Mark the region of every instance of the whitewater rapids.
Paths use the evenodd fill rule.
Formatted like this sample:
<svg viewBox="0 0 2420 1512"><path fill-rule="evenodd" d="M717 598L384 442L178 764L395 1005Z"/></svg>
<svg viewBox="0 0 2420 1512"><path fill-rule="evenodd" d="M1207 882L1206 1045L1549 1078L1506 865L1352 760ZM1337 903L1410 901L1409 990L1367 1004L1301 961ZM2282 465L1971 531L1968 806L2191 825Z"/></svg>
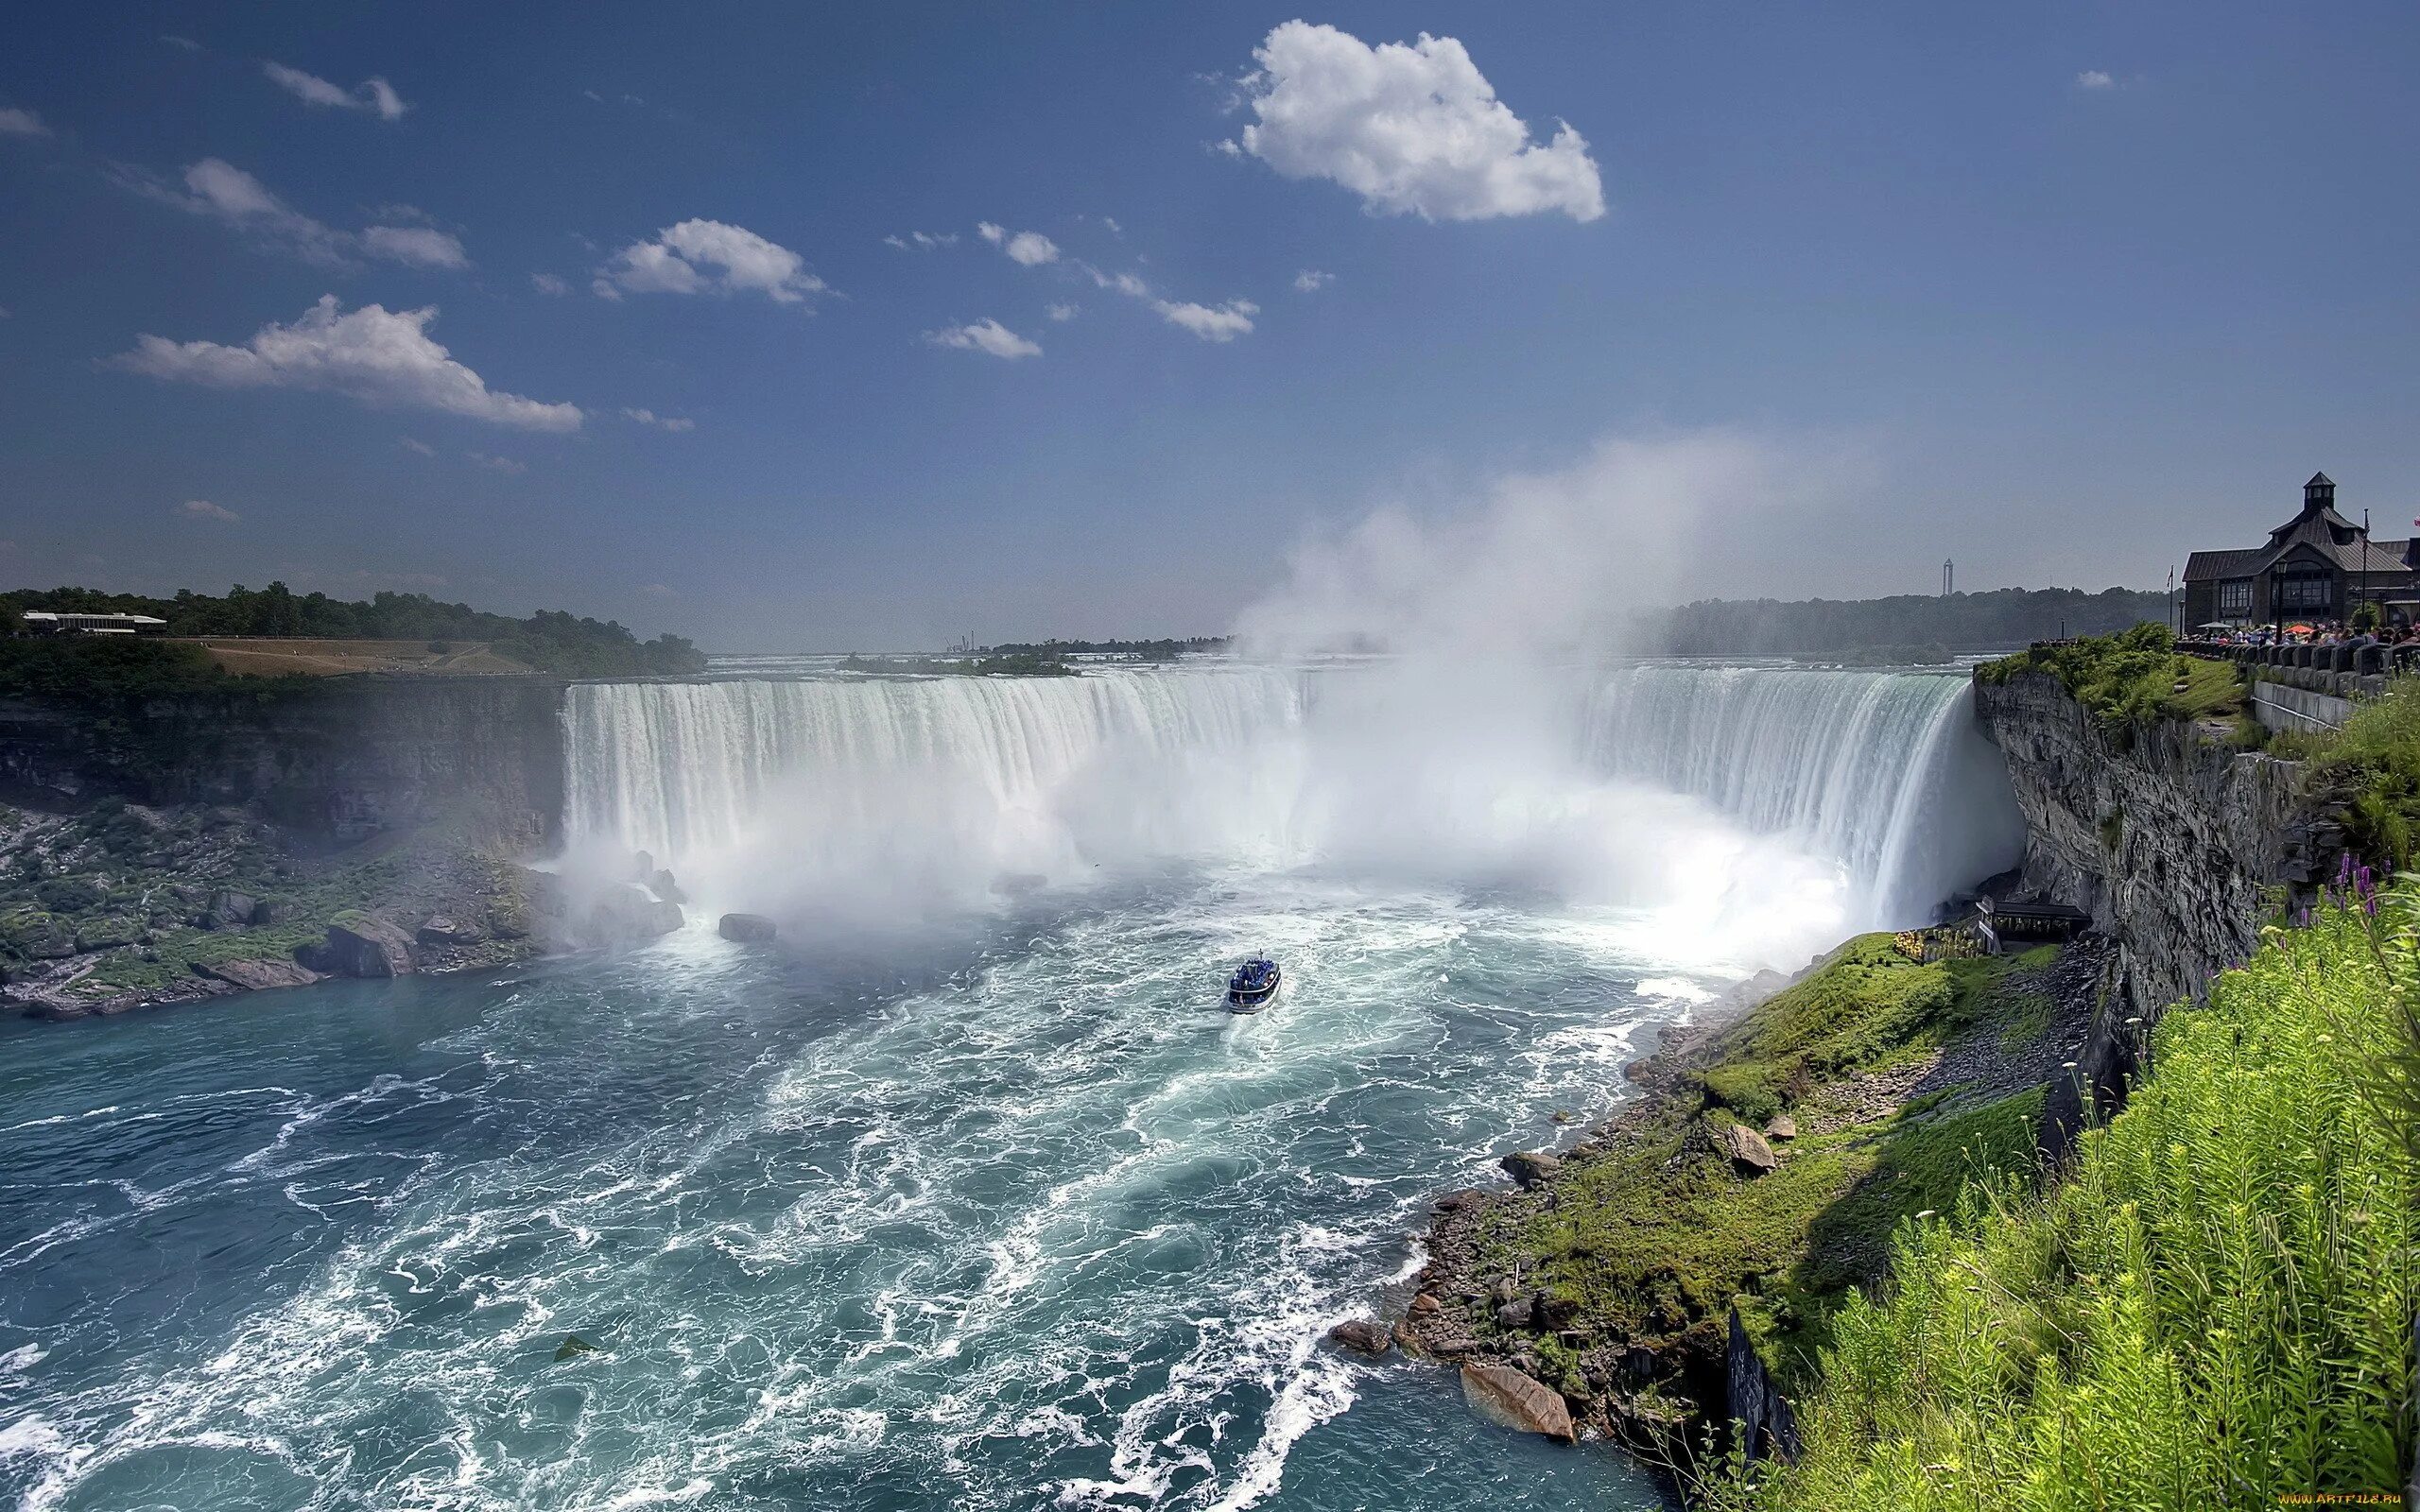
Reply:
<svg viewBox="0 0 2420 1512"><path fill-rule="evenodd" d="M1022 1509L1648 1508L1656 1486L1621 1458L1506 1436L1462 1413L1448 1374L1327 1351L1320 1336L1420 1262L1409 1240L1438 1191L1491 1180L1495 1155L1549 1143L1617 1105L1624 1062L1805 932L1918 918L1946 887L2006 862L2005 781L1971 730L1960 679L1639 664L1472 695L1481 718L1432 729L1433 696L1374 669L1215 665L1007 681L764 678L578 689L566 713L572 824L589 851L650 848L706 904L779 912L783 949L743 949L697 925L645 950L478 977L337 984L138 1019L0 1031L0 1493L27 1512L139 1509ZM1223 972L1256 947L1287 963L1286 994L1256 1017L1222 1011ZM600 1348L557 1361L571 1332Z"/></svg>

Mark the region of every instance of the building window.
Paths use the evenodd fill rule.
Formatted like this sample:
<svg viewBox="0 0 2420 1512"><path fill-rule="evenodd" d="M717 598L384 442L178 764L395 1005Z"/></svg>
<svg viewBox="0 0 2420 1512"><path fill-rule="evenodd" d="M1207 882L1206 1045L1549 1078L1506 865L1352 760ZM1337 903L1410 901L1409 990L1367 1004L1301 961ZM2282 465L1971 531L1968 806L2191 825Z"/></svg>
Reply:
<svg viewBox="0 0 2420 1512"><path fill-rule="evenodd" d="M2220 581L2217 595L2217 612L2221 617L2241 618L2250 616L2252 605L2252 583L2250 579Z"/></svg>
<svg viewBox="0 0 2420 1512"><path fill-rule="evenodd" d="M2330 577L2323 576L2284 577L2281 584L2281 606L2289 610L2325 610L2333 604L2333 583Z"/></svg>

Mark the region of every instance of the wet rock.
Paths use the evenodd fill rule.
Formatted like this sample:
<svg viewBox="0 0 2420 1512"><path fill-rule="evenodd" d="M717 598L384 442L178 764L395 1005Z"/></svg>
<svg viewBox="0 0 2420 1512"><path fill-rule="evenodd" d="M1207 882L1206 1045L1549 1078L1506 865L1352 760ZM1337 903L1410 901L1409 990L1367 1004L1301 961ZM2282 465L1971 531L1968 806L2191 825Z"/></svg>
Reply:
<svg viewBox="0 0 2420 1512"><path fill-rule="evenodd" d="M681 927L683 918L680 905L656 899L635 885L622 885L607 889L591 906L587 918L588 933L597 943L611 945L633 943L659 936Z"/></svg>
<svg viewBox="0 0 2420 1512"><path fill-rule="evenodd" d="M686 904L689 901L688 897L679 885L669 868L658 868L646 881L646 885L662 901L676 904Z"/></svg>
<svg viewBox="0 0 2420 1512"><path fill-rule="evenodd" d="M437 915L422 924L416 933L419 943L439 948L477 943L485 936L475 924L445 915Z"/></svg>
<svg viewBox="0 0 2420 1512"><path fill-rule="evenodd" d="M1769 1120L1763 1132L1768 1140L1789 1141L1796 1138L1799 1131L1794 1117L1787 1113L1779 1113Z"/></svg>
<svg viewBox="0 0 2420 1512"><path fill-rule="evenodd" d="M1370 1319L1356 1319L1338 1324L1328 1332L1327 1338L1330 1343L1371 1357L1383 1356L1391 1348L1394 1339L1391 1331L1385 1324Z"/></svg>
<svg viewBox="0 0 2420 1512"><path fill-rule="evenodd" d="M416 968L411 940L399 927L375 916L356 914L328 927L322 951L327 969L336 974L363 978L386 978L410 973Z"/></svg>
<svg viewBox="0 0 2420 1512"><path fill-rule="evenodd" d="M1435 1314L1440 1311L1442 1304L1433 1294L1424 1292L1417 1295L1411 1299L1408 1310L1410 1315L1417 1317L1425 1317Z"/></svg>
<svg viewBox="0 0 2420 1512"><path fill-rule="evenodd" d="M566 1334L554 1351L553 1358L558 1363L567 1361L579 1355L598 1352L596 1346L575 1333Z"/></svg>
<svg viewBox="0 0 2420 1512"><path fill-rule="evenodd" d="M1466 1189L1447 1194L1437 1199L1433 1205L1434 1211L1440 1213L1452 1213L1483 1201L1485 1194L1476 1190Z"/></svg>
<svg viewBox="0 0 2420 1512"><path fill-rule="evenodd" d="M320 979L319 973L296 961L273 959L236 960L200 965L195 969L205 976L249 990L310 985Z"/></svg>
<svg viewBox="0 0 2420 1512"><path fill-rule="evenodd" d="M772 919L765 916L747 913L730 913L721 916L717 925L718 934L726 939L746 943L764 943L775 940L778 928Z"/></svg>
<svg viewBox="0 0 2420 1512"><path fill-rule="evenodd" d="M1523 1151L1505 1156L1498 1163L1522 1188L1531 1189L1544 1184L1554 1177L1561 1167L1561 1160L1553 1155L1536 1151Z"/></svg>
<svg viewBox="0 0 2420 1512"><path fill-rule="evenodd" d="M1760 1134L1740 1125L1725 1123L1712 1132L1717 1151L1725 1155L1743 1175L1760 1175L1776 1169L1779 1162L1771 1146Z"/></svg>
<svg viewBox="0 0 2420 1512"><path fill-rule="evenodd" d="M1565 1443L1577 1442L1567 1405L1560 1394L1530 1376L1506 1366L1464 1365L1460 1375L1465 1400L1484 1418L1513 1431L1539 1434Z"/></svg>

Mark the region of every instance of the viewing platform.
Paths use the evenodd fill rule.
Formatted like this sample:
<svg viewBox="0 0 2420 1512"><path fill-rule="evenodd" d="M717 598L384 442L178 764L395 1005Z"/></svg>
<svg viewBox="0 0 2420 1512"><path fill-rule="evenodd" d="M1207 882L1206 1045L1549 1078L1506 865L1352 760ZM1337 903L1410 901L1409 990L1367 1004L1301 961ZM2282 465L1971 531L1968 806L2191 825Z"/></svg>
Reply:
<svg viewBox="0 0 2420 1512"><path fill-rule="evenodd" d="M2420 644L2361 646L2306 644L2265 646L2191 640L2177 642L2178 652L2209 660L2234 662L2246 668L2254 687L2254 713L2273 729L2334 729L2342 726L2356 701L2383 696L2393 677L2420 675Z"/></svg>

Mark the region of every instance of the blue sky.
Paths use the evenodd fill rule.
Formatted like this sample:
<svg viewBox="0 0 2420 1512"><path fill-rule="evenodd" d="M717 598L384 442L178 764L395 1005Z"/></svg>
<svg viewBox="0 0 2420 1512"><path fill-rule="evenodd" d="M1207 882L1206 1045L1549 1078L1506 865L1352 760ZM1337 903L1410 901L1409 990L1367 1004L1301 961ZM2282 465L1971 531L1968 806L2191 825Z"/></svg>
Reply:
<svg viewBox="0 0 2420 1512"><path fill-rule="evenodd" d="M338 593L412 587L504 610L563 606L734 649L937 644L951 638L1216 631L1289 549L1392 506L1426 518L1482 508L1509 474L1555 475L1612 438L1748 435L1775 458L1855 456L1844 481L1773 507L1699 497L1687 551L1603 565L1609 598L1920 593L1955 556L1962 586L2157 584L2190 547L2256 541L2321 466L2391 535L2420 511L2420 11L2410 6L1335 6L1312 12L1235 7L344 6L43 8L0 56L0 578L156 590L285 580Z"/></svg>

